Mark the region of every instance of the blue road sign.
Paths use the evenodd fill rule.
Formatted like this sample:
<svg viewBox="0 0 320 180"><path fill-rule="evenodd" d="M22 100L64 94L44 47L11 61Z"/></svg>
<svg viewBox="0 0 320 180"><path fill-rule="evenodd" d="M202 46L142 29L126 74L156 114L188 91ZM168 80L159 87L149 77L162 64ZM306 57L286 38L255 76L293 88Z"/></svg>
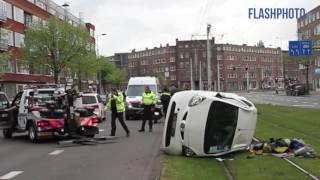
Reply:
<svg viewBox="0 0 320 180"><path fill-rule="evenodd" d="M289 56L311 56L312 54L312 41L310 40L304 40L302 41L289 41Z"/></svg>

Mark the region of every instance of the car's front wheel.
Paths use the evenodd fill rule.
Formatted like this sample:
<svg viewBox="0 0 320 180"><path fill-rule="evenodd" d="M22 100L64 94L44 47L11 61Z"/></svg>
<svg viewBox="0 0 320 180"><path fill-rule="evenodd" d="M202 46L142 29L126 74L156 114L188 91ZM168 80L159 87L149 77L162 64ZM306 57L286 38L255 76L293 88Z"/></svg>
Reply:
<svg viewBox="0 0 320 180"><path fill-rule="evenodd" d="M13 132L12 129L3 129L3 136L8 139L11 138L12 138L12 137Z"/></svg>
<svg viewBox="0 0 320 180"><path fill-rule="evenodd" d="M36 143L38 140L38 135L35 127L33 126L35 125L29 125L28 130L28 135L29 139L32 143Z"/></svg>

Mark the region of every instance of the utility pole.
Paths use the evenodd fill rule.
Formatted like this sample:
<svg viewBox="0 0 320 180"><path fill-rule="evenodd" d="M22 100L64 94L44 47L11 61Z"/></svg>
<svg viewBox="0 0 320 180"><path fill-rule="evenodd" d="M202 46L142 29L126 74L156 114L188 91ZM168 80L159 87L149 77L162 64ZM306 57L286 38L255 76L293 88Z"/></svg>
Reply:
<svg viewBox="0 0 320 180"><path fill-rule="evenodd" d="M199 63L199 89L202 90L203 90L202 74L202 64L200 60Z"/></svg>
<svg viewBox="0 0 320 180"><path fill-rule="evenodd" d="M247 82L247 92L249 93L250 92L249 87L250 87L249 84L249 69L248 64L245 69L246 69L246 73L247 77L246 76Z"/></svg>
<svg viewBox="0 0 320 180"><path fill-rule="evenodd" d="M190 81L191 85L190 83L191 87L191 90L194 90L194 85L193 74L193 70L192 59L190 56Z"/></svg>
<svg viewBox="0 0 320 180"><path fill-rule="evenodd" d="M212 76L211 67L211 49L210 36L211 26L209 23L207 26L207 75L208 85L207 85L208 87L208 91L211 91L212 89L212 78L211 74Z"/></svg>
<svg viewBox="0 0 320 180"><path fill-rule="evenodd" d="M217 61L217 91L220 92L220 66L218 58Z"/></svg>

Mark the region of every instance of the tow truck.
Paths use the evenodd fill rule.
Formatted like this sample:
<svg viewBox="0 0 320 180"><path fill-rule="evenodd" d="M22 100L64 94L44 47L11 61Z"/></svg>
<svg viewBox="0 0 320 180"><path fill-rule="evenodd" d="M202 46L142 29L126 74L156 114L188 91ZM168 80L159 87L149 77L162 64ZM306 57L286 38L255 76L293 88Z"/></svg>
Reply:
<svg viewBox="0 0 320 180"><path fill-rule="evenodd" d="M51 137L68 135L66 132L65 121L67 117L66 112L66 96L63 89L56 87L42 87L36 88L28 88L17 94L12 102L11 107L6 110L3 110L3 114L6 114L7 123L0 124L0 126L3 130L3 134L5 138L11 138L13 133L28 133L29 140L35 144L39 139ZM75 118L78 118L80 123L74 126L91 129L96 129L85 136L89 137L94 137L98 132L97 128L89 128L92 127L97 127L99 121L93 112L93 110L87 109L79 108L74 110L75 112Z"/></svg>

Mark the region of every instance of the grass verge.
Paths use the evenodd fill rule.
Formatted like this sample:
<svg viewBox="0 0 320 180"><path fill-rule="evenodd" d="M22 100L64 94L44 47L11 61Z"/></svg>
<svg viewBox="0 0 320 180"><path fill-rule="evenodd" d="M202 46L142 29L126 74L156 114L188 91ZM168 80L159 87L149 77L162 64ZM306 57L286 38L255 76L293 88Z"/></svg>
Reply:
<svg viewBox="0 0 320 180"><path fill-rule="evenodd" d="M292 138L294 137L303 139L306 143L311 145L320 154L320 135L319 131L320 123L320 111L313 109L296 108L267 105L256 105L259 113L256 131L256 137L260 139L267 140L270 138L287 138ZM228 161L229 166L234 174L236 179L291 179L309 179L307 176L288 164L284 160L268 155L260 156L256 156L252 159L247 159L249 153L245 152L238 153L233 161ZM164 159L164 169L162 179L168 180L187 179L225 179L227 178L223 169L213 158L189 158L170 156L166 155ZM320 177L320 159L291 158L292 160L300 165L307 170L319 177Z"/></svg>

